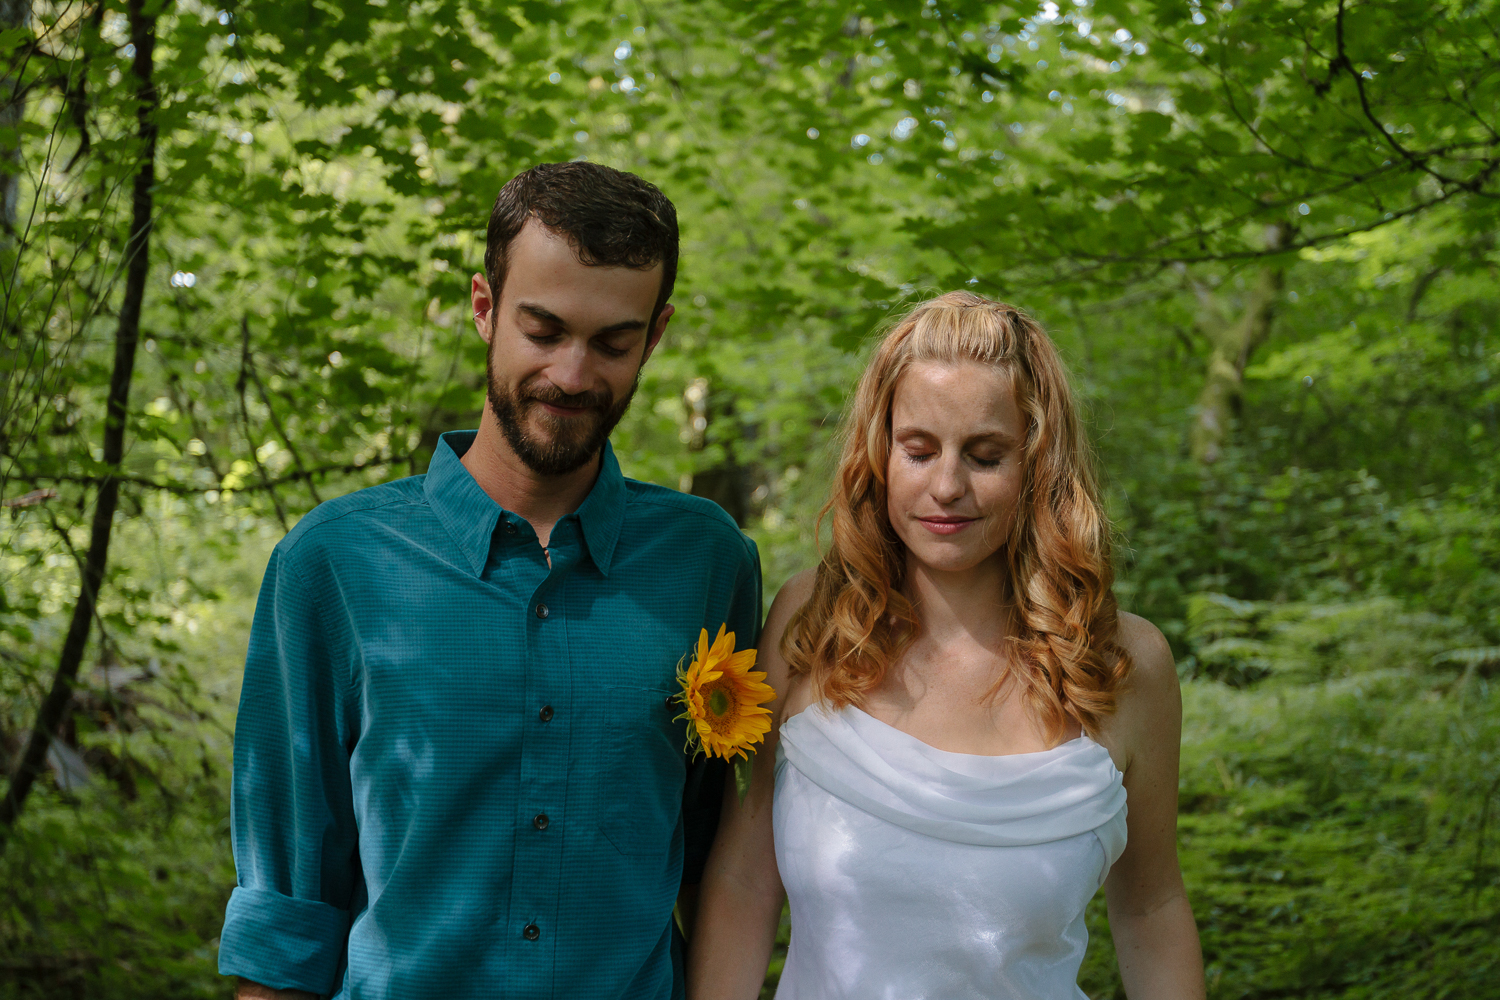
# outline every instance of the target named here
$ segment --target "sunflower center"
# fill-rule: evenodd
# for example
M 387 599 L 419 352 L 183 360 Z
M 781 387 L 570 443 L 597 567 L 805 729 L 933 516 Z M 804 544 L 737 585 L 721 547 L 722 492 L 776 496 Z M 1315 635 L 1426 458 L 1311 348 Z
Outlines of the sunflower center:
M 729 694 L 721 687 L 716 687 L 708 693 L 707 706 L 710 712 L 716 716 L 721 716 L 728 712 L 732 705 L 732 700 Z

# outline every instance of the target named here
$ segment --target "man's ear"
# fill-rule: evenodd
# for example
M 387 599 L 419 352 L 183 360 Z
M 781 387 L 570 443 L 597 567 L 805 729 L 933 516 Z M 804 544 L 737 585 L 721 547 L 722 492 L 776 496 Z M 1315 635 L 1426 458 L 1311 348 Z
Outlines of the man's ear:
M 661 340 L 670 319 L 675 312 L 675 307 L 668 303 L 663 308 L 647 338 L 646 347 L 642 360 L 642 366 L 647 361 Z
M 489 283 L 483 274 L 475 273 L 472 278 L 471 287 L 471 301 L 476 329 L 480 336 L 486 343 L 490 341 L 493 329 L 493 318 L 492 313 L 497 304 L 493 299 Z

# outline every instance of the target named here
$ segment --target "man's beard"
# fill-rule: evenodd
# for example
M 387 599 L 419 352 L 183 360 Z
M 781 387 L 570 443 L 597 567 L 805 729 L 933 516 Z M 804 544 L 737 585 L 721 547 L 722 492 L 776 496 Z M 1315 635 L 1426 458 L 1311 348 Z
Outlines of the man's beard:
M 508 392 L 499 387 L 494 376 L 492 348 L 487 359 L 487 396 L 500 428 L 511 448 L 529 469 L 540 475 L 556 476 L 573 472 L 587 464 L 599 453 L 612 430 L 627 411 L 640 380 L 639 370 L 629 392 L 617 402 L 609 390 L 568 395 L 544 379 L 534 378 Z M 544 403 L 559 406 L 584 408 L 586 413 L 570 417 L 558 417 L 540 409 L 537 421 L 549 432 L 547 437 L 536 436 L 526 426 L 532 412 Z

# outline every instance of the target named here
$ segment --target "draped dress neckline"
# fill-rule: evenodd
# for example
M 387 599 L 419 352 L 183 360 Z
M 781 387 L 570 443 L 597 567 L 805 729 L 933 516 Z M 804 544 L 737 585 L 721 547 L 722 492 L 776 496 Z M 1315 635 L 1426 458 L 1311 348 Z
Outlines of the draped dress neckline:
M 989 756 L 942 751 L 853 707 L 834 709 L 820 703 L 782 723 L 772 815 L 777 866 L 791 905 L 791 936 L 776 1000 L 1087 1000 L 1076 980 L 1087 946 L 1086 908 L 1126 845 L 1126 794 L 1122 777 L 1105 748 L 1085 735 L 1040 752 Z
M 881 819 L 918 834 L 960 844 L 1002 847 L 1036 845 L 1096 831 L 1111 864 L 1125 848 L 1125 792 L 1123 778 L 1106 749 L 1085 734 L 1043 751 L 992 756 L 943 751 L 850 705 L 836 710 L 818 702 L 789 719 L 779 729 L 777 776 L 788 763 L 823 790 Z

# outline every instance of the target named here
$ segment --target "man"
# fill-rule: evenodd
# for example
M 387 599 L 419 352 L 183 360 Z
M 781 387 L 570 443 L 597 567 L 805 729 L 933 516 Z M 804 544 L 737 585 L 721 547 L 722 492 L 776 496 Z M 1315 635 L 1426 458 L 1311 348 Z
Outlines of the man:
M 684 871 L 686 732 L 672 699 L 676 666 L 702 630 L 728 623 L 743 648 L 755 640 L 761 613 L 756 548 L 713 503 L 623 478 L 607 441 L 669 321 L 678 250 L 675 208 L 656 188 L 633 176 L 590 163 L 539 165 L 508 182 L 490 217 L 484 274 L 471 280 L 476 329 L 488 345 L 488 399 L 479 431 L 444 434 L 426 475 L 369 488 L 317 507 L 275 549 L 264 580 L 251 637 L 235 743 L 232 828 L 238 876 L 220 943 L 220 972 L 240 978 L 239 997 L 440 998 L 680 998 L 672 915 Z M 721 773 L 687 798 L 714 809 Z

